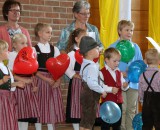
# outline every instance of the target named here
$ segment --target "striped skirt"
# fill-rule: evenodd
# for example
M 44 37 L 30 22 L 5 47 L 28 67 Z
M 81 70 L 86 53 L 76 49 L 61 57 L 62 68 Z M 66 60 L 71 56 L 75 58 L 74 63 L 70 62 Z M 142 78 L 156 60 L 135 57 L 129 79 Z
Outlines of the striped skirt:
M 65 120 L 64 107 L 62 97 L 61 91 L 60 87 L 54 88 L 51 87 L 48 82 L 45 81 L 37 77 L 36 78 L 36 83 L 39 88 L 39 90 L 37 94 L 38 99 L 38 103 L 40 111 L 40 118 L 38 118 L 38 122 L 41 123 L 47 123 L 54 124 L 60 122 L 64 122 Z M 51 78 L 53 77 L 49 74 L 45 72 L 41 72 L 42 75 L 49 78 Z
M 80 98 L 80 94 L 83 89 L 82 84 L 82 80 L 77 78 L 74 78 L 70 80 L 68 91 L 67 103 L 66 114 L 66 122 L 69 123 L 78 123 L 80 122 L 81 114 L 82 109 L 81 111 Z M 99 117 L 99 109 L 100 105 L 98 103 L 97 105 L 97 109 L 96 116 Z
M 80 98 L 80 94 L 82 90 L 82 83 L 81 85 L 82 81 L 83 80 L 76 78 L 75 77 L 72 81 L 71 94 L 71 118 L 80 118 L 81 116 L 81 111 Z
M 17 112 L 16 110 L 15 99 L 13 92 L 11 92 L 7 90 L 0 90 L 0 130 L 18 130 Z
M 18 119 L 34 118 L 36 118 L 40 116 L 40 114 L 39 110 L 37 97 L 35 92 L 33 92 L 33 89 L 34 79 L 32 76 L 32 79 L 33 83 L 27 84 L 26 85 L 24 89 L 18 88 L 16 89 L 15 94 L 16 99 L 17 103 L 18 111 Z

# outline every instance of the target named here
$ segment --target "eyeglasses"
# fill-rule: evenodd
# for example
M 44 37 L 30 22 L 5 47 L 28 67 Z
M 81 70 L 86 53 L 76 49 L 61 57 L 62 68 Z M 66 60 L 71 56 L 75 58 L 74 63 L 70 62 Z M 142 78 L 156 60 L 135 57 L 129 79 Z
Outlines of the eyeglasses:
M 78 13 L 84 16 L 90 16 L 90 12 L 88 13 Z
M 8 11 L 12 11 L 10 12 L 14 13 L 17 12 L 15 13 L 20 13 L 21 11 L 22 10 L 11 9 Z

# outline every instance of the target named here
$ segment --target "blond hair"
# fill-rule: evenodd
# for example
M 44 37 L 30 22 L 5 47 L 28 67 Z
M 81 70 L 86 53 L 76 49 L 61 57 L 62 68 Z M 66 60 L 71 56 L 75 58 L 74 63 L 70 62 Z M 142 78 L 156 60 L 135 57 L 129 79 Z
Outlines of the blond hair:
M 39 38 L 39 33 L 38 35 L 39 31 L 43 31 L 41 30 L 47 27 L 52 27 L 48 24 L 44 23 L 37 23 L 35 27 L 34 31 L 36 38 Z
M 8 49 L 8 43 L 6 41 L 2 40 L 0 40 L 0 53 L 4 52 L 3 51 L 3 50 Z
M 27 38 L 24 34 L 20 33 L 16 34 L 12 37 L 12 43 L 19 43 L 17 42 L 23 38 L 26 40 L 27 43 Z
M 121 53 L 116 49 L 111 47 L 111 48 L 106 49 L 104 52 L 104 60 L 105 58 L 110 59 L 112 57 L 114 56 L 112 55 L 120 55 L 121 57 Z
M 157 64 L 160 58 L 159 57 L 159 51 L 158 53 L 157 49 L 151 48 L 153 49 L 148 49 L 146 53 L 145 54 L 145 60 L 148 65 L 155 64 Z
M 134 29 L 134 23 L 132 21 L 126 20 L 123 20 L 119 21 L 117 28 L 118 34 L 120 37 L 119 31 L 122 31 L 123 28 L 127 26 L 129 26 Z

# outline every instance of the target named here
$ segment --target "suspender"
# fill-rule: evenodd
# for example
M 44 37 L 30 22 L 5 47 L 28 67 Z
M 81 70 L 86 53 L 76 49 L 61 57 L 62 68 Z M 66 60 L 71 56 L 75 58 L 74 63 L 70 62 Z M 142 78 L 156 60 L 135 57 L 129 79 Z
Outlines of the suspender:
M 89 63 L 83 68 L 82 73 L 82 78 L 83 76 L 83 72 L 85 68 L 89 65 L 91 64 Z
M 151 82 L 148 81 L 146 77 L 144 72 L 143 71 L 143 76 L 145 80 L 148 85 L 146 92 L 147 91 L 149 90 L 149 87 L 152 91 L 153 93 L 154 91 L 152 87 L 151 88 L 151 84 L 152 82 L 154 77 L 158 71 L 157 71 L 155 72 L 154 72 L 150 81 Z

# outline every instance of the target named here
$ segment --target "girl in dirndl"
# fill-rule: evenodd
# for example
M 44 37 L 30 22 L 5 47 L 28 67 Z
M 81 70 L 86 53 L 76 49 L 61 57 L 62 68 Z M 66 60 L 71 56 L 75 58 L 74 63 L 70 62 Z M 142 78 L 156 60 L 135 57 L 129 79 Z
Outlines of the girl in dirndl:
M 2 40 L 0 40 L 0 130 L 18 130 L 17 114 L 16 107 L 15 97 L 14 96 L 13 91 L 15 91 L 16 87 L 14 86 L 18 86 L 22 88 L 24 87 L 24 83 L 19 81 L 20 82 L 14 82 L 13 76 L 10 70 L 4 65 L 3 61 L 8 59 L 8 43 Z
M 40 115 L 38 105 L 38 101 L 36 95 L 36 93 L 38 89 L 34 84 L 34 76 L 31 75 L 33 74 L 27 75 L 23 74 L 19 75 L 20 74 L 14 74 L 14 76 L 15 80 L 24 82 L 25 84 L 25 88 L 17 88 L 15 92 L 16 102 L 17 102 L 18 116 L 18 124 L 19 130 L 28 130 L 28 122 L 33 123 L 37 122 L 37 117 L 41 116 Z M 13 46 L 15 51 L 9 52 L 9 59 L 8 66 L 12 71 L 13 69 L 13 65 L 16 57 L 19 51 L 23 48 L 27 46 L 27 39 L 25 35 L 20 33 L 19 34 L 15 34 L 12 39 Z
M 73 123 L 73 126 L 74 130 L 79 130 L 79 126 L 81 115 L 80 97 L 80 93 L 82 89 L 81 80 L 81 75 L 80 77 L 79 73 L 81 66 L 80 59 L 81 61 L 81 57 L 79 54 L 79 57 L 75 58 L 76 57 L 75 54 L 79 49 L 79 44 L 82 37 L 86 35 L 86 31 L 80 28 L 76 29 L 71 33 L 69 37 L 69 41 L 68 45 L 66 49 L 71 60 L 68 68 L 65 73 L 70 79 L 68 90 L 67 102 L 66 113 L 66 122 L 69 123 Z
M 38 123 L 36 123 L 36 130 L 41 130 L 42 128 L 42 123 L 46 123 L 48 127 L 48 130 L 55 130 L 55 123 L 61 122 L 65 122 L 64 108 L 63 104 L 61 91 L 60 86 L 60 79 L 59 79 L 55 81 L 52 77 L 51 75 L 46 68 L 45 64 L 46 64 L 47 59 L 51 58 L 52 57 L 57 57 L 60 53 L 57 47 L 51 45 L 49 42 L 52 36 L 52 28 L 50 25 L 42 23 L 38 23 L 35 28 L 35 35 L 38 39 L 39 40 L 37 45 L 34 47 L 37 53 L 37 58 L 39 65 L 38 71 L 36 75 L 36 83 L 39 89 L 37 97 L 38 97 L 38 103 L 40 111 L 40 116 L 38 119 Z

